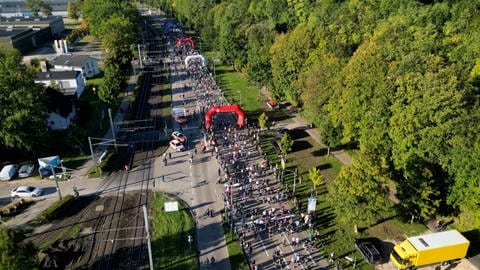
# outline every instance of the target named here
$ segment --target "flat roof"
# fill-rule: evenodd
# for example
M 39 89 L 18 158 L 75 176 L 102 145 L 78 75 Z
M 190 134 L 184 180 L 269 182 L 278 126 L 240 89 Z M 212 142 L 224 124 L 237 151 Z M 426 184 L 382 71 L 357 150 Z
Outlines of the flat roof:
M 0 16 L 0 22 L 4 23 L 5 22 L 13 23 L 24 22 L 30 22 L 28 23 L 35 22 L 48 22 L 61 19 L 63 20 L 62 17 L 58 16 L 24 16 L 6 17 Z
M 440 246 L 445 246 L 446 244 L 450 245 L 454 245 L 469 242 L 462 234 L 455 230 L 450 230 L 448 231 L 440 232 L 423 235 L 419 236 L 411 237 L 408 239 L 417 250 L 426 250 L 439 247 Z
M 0 37 L 12 37 L 20 33 L 22 33 L 30 30 L 32 28 L 0 28 Z
M 63 54 L 65 55 L 60 55 L 52 61 L 52 64 L 55 65 L 67 66 L 80 67 L 85 63 L 85 61 L 91 58 L 94 59 L 88 55 L 83 55 Z
M 38 71 L 36 80 L 39 81 L 59 80 L 66 79 L 73 79 L 77 78 L 80 73 L 79 71 L 48 71 L 46 72 L 39 72 Z

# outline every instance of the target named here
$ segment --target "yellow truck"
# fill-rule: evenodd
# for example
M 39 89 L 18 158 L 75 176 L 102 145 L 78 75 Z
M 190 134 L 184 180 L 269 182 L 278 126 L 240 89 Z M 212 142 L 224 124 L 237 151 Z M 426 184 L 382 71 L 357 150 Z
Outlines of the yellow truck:
M 412 237 L 411 237 L 399 244 L 395 245 L 391 254 L 390 257 L 391 262 L 399 269 L 413 269 L 424 266 L 446 263 L 465 257 L 470 243 L 462 234 L 455 230 L 446 231 Z

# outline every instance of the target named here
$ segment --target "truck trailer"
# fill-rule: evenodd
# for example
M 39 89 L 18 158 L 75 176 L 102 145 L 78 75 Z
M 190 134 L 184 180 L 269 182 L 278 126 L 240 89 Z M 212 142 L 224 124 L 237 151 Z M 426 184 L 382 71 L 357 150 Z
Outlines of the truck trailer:
M 429 265 L 448 263 L 465 257 L 470 243 L 462 234 L 455 230 L 451 230 L 447 231 L 411 237 L 399 244 L 395 245 L 391 254 L 390 257 L 391 262 L 399 269 L 413 269 Z

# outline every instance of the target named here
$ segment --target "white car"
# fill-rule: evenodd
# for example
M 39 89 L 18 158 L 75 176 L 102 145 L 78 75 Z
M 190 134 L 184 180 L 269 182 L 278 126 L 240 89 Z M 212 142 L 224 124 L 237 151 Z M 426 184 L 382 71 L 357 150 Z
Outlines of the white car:
M 11 197 L 37 197 L 43 195 L 44 191 L 42 188 L 30 186 L 20 186 L 16 188 L 15 187 L 12 191 L 11 189 Z
M 182 143 L 185 144 L 187 141 L 187 139 L 185 135 L 179 131 L 174 131 L 171 135 L 172 139 L 177 140 Z
M 179 141 L 177 140 L 171 140 L 170 142 L 170 146 L 177 151 L 182 151 L 186 150 L 185 146 Z

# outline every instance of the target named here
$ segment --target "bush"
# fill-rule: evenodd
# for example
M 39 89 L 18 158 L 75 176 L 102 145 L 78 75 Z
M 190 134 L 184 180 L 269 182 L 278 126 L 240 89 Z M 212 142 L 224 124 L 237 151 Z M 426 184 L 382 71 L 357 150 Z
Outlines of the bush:
M 65 196 L 62 199 L 55 202 L 46 209 L 40 213 L 37 217 L 34 218 L 34 222 L 35 221 L 42 223 L 46 222 L 50 222 L 58 217 L 60 213 L 64 212 L 66 209 L 70 208 L 72 204 L 75 199 L 73 195 L 70 194 Z

